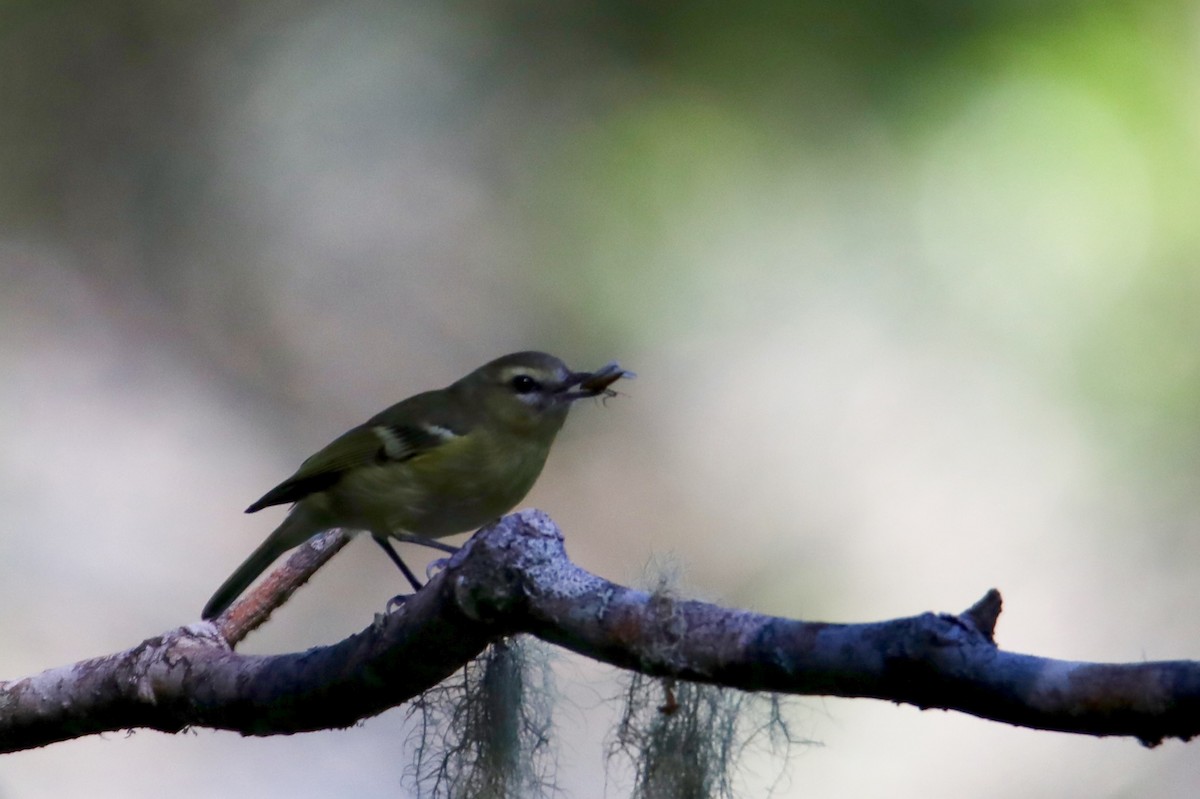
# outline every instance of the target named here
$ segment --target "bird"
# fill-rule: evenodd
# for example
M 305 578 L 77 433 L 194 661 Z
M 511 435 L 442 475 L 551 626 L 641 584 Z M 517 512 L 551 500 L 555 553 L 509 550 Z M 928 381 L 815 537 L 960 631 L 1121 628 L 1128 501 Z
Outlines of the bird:
M 509 354 L 488 362 L 445 388 L 420 393 L 398 402 L 341 435 L 301 463 L 296 472 L 249 506 L 246 513 L 292 502 L 288 515 L 215 592 L 202 611 L 203 620 L 217 619 L 283 553 L 332 528 L 369 533 L 419 591 L 420 583 L 394 550 L 389 539 L 422 544 L 453 552 L 455 548 L 434 539 L 478 528 L 502 516 L 523 499 L 539 477 L 553 443 L 575 400 L 617 394 L 609 386 L 620 378 L 635 376 L 613 362 L 594 372 L 572 372 L 561 359 L 543 352 L 527 351 Z

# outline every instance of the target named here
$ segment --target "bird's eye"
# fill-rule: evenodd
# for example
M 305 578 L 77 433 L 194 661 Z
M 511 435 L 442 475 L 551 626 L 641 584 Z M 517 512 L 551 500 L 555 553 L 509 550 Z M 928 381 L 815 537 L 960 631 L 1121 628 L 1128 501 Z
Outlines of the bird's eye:
M 522 374 L 516 376 L 511 379 L 510 384 L 514 391 L 519 394 L 525 394 L 534 392 L 540 390 L 542 386 L 537 380 L 527 375 Z

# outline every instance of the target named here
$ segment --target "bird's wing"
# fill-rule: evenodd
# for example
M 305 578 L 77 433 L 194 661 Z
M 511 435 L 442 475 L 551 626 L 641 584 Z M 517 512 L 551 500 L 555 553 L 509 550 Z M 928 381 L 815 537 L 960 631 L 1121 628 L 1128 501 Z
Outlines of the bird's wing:
M 348 471 L 365 466 L 405 462 L 434 450 L 467 432 L 460 425 L 440 422 L 402 423 L 388 420 L 399 418 L 412 418 L 413 414 L 395 411 L 401 406 L 394 406 L 364 424 L 350 430 L 304 461 L 296 473 L 247 508 L 249 513 L 274 505 L 296 502 L 313 493 L 331 488 Z M 416 414 L 416 418 L 428 418 L 429 414 Z

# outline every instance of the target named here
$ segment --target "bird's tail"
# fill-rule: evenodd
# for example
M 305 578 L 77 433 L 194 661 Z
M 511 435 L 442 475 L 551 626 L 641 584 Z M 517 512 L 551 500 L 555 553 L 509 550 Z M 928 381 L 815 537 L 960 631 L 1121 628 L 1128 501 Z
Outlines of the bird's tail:
M 225 611 L 281 554 L 305 541 L 325 528 L 304 511 L 303 506 L 295 506 L 283 521 L 267 538 L 235 571 L 217 590 L 202 610 L 202 618 L 209 621 Z

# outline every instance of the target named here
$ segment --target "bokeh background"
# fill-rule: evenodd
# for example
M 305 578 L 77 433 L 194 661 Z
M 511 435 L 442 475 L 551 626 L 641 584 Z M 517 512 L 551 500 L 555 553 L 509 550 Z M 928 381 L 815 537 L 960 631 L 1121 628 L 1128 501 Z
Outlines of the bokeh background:
M 810 620 L 855 621 L 966 607 L 994 585 L 1007 599 L 997 636 L 1004 647 L 1058 657 L 1114 661 L 1200 657 L 1200 5 L 1177 1 L 732 3 L 530 2 L 25 2 L 0 4 L 0 678 L 11 678 L 120 648 L 195 618 L 210 592 L 278 520 L 276 510 L 244 517 L 240 510 L 336 434 L 401 397 L 445 383 L 506 350 L 547 348 L 583 369 L 616 359 L 641 375 L 617 401 L 577 407 L 530 502 L 554 515 L 580 565 L 620 582 L 646 582 L 662 562 L 680 574 L 682 593 Z M 818 741 L 790 761 L 777 796 L 1192 797 L 1200 784 L 1200 748 L 1023 731 L 963 716 L 866 701 L 796 700 L 799 732 Z M 402 709 L 345 731 L 253 741 L 225 733 L 107 735 L 0 758 L 0 797 L 404 796 L 409 751 Z M 356 542 L 246 644 L 246 651 L 287 651 L 332 641 L 362 627 L 401 584 L 373 547 Z M 575 797 L 625 794 L 619 767 L 606 776 L 602 750 L 618 688 L 610 670 L 562 656 L 559 782 Z M 751 756 L 746 780 L 773 779 L 779 765 Z

